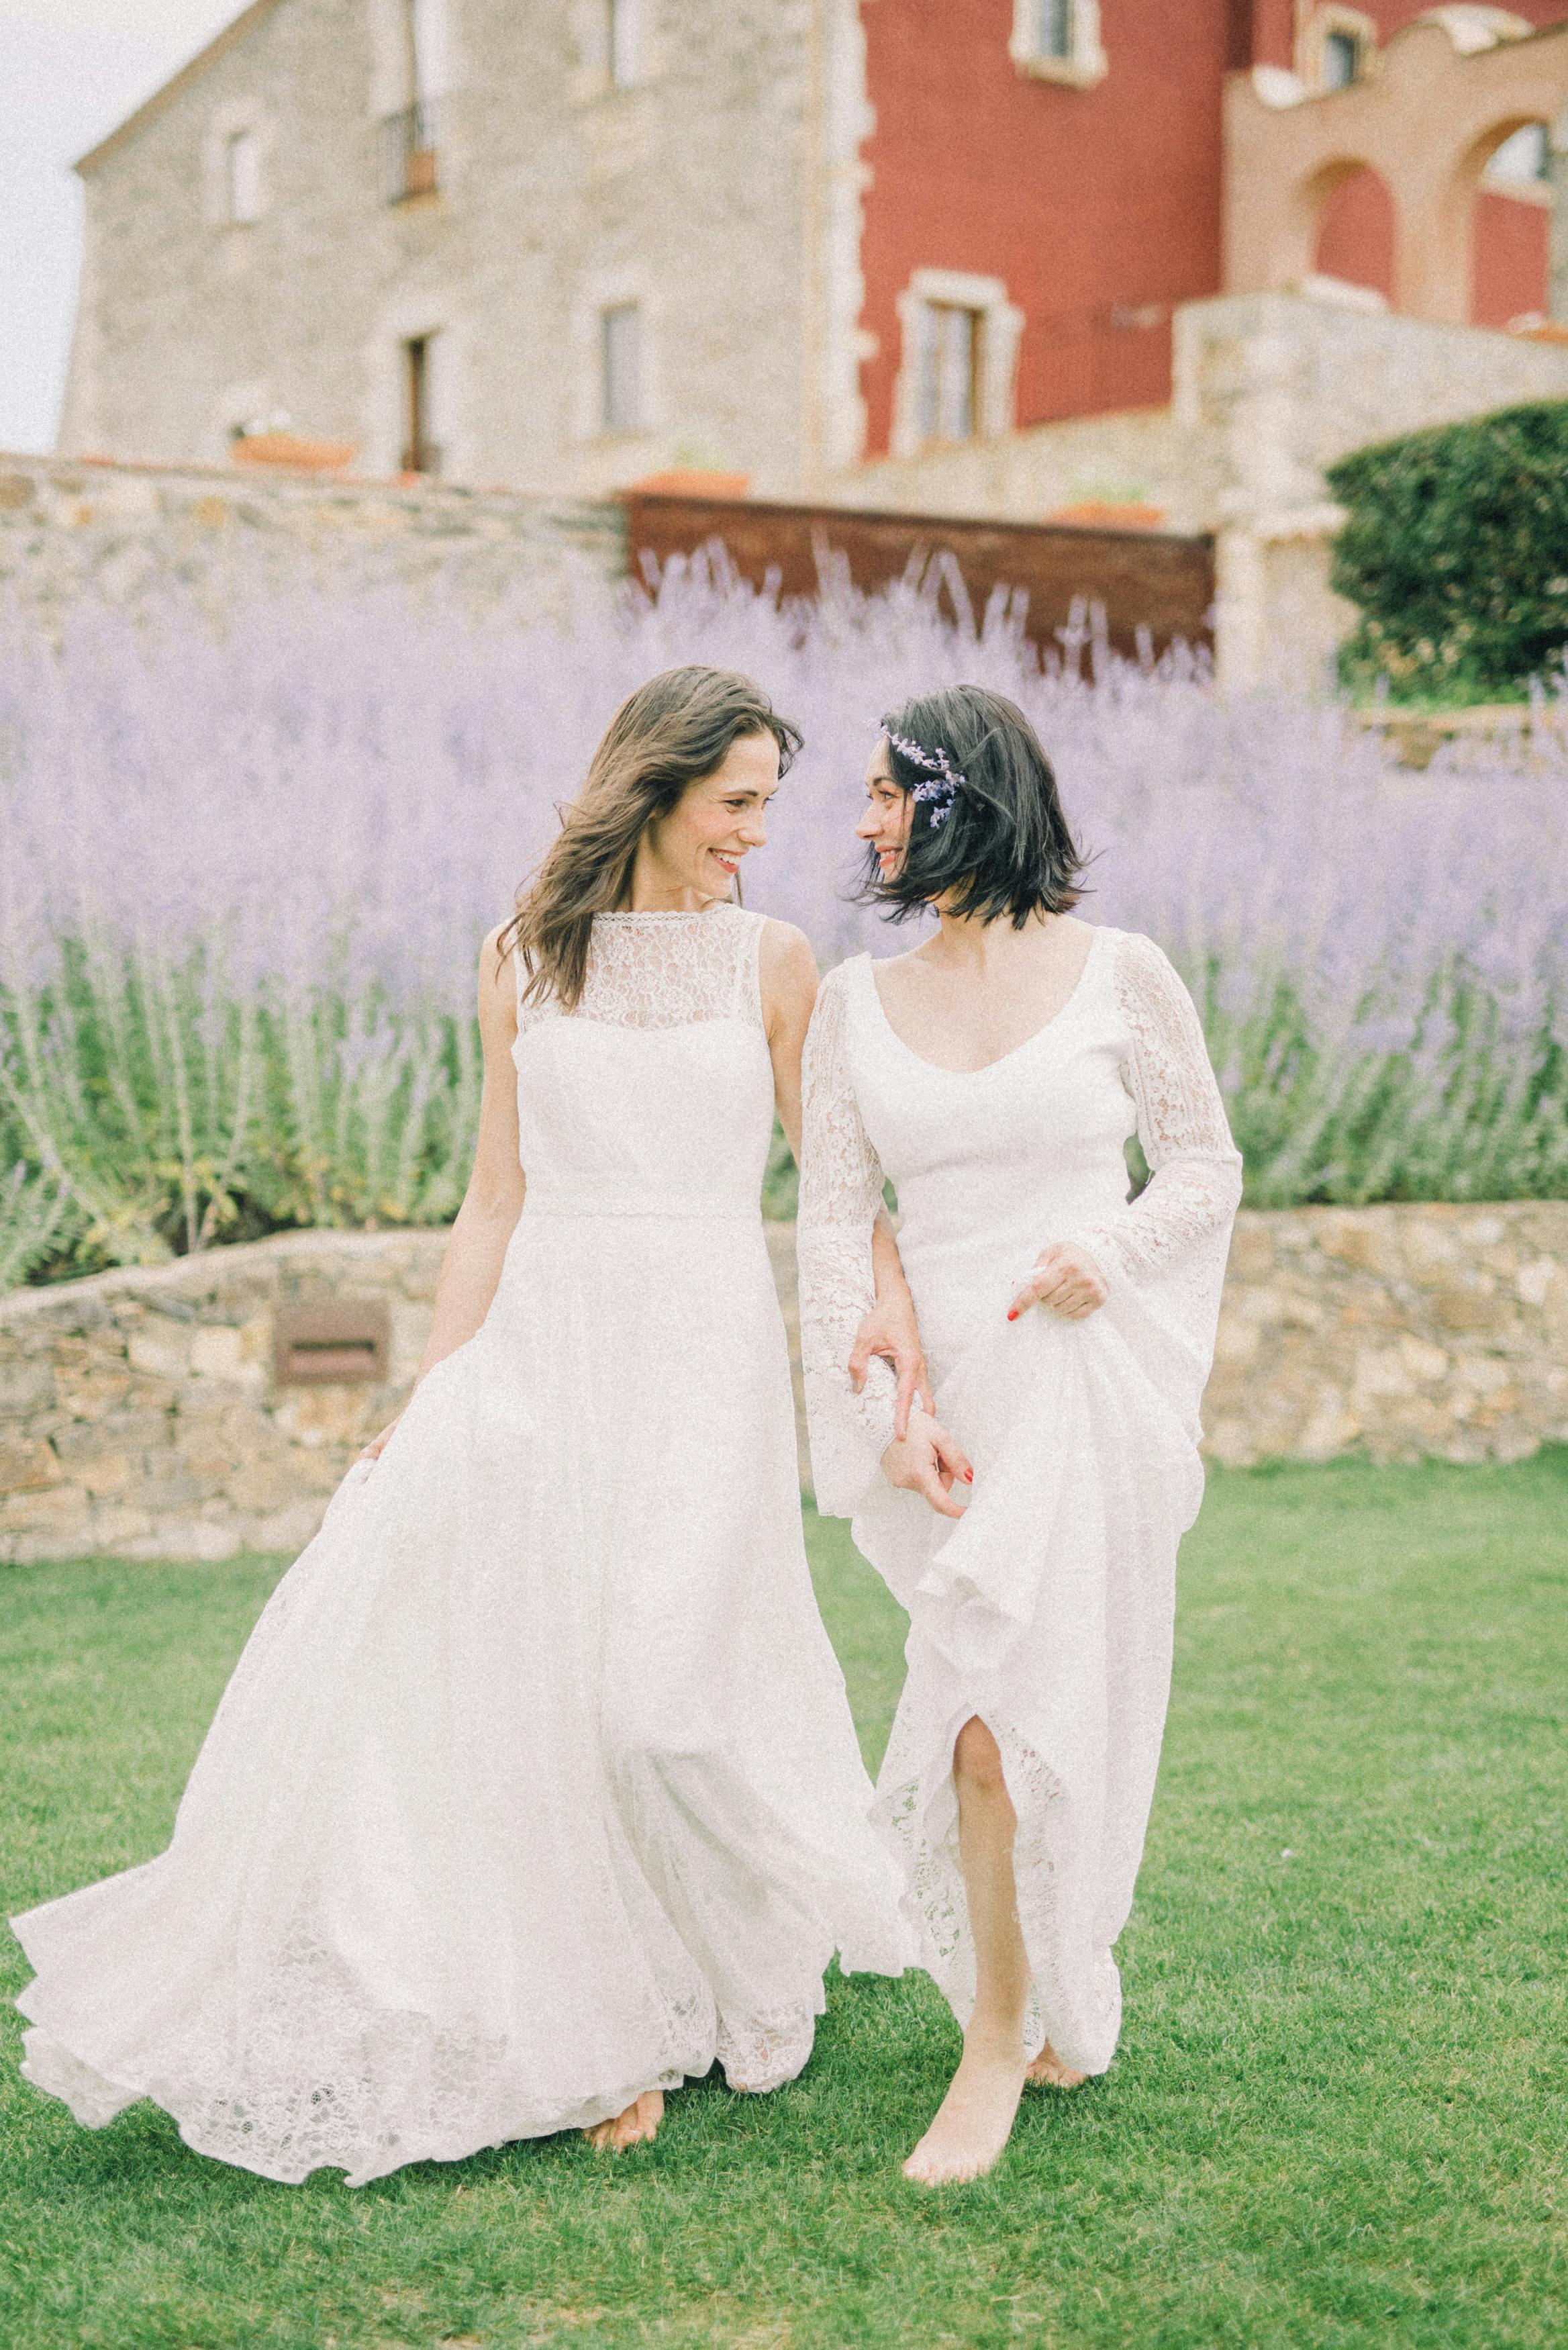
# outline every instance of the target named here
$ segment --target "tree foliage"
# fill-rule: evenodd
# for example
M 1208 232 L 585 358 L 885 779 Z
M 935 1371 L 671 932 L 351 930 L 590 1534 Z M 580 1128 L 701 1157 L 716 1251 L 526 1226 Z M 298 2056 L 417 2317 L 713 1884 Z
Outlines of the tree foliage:
M 1473 421 L 1425 431 L 1353 453 L 1329 470 L 1326 480 L 1349 516 L 1336 544 L 1332 586 L 1361 608 L 1362 620 L 1341 651 L 1341 677 L 1355 689 L 1383 680 L 1394 699 L 1462 702 L 1520 698 L 1532 680 L 1560 677 L 1568 643 L 1568 400 L 1525 404 Z

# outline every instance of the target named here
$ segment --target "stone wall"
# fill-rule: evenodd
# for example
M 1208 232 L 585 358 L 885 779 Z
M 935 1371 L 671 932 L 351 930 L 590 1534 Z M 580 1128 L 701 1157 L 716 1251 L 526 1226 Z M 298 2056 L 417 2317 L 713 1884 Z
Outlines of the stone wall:
M 355 1451 L 400 1407 L 425 1342 L 445 1232 L 299 1233 L 149 1270 L 118 1272 L 0 1298 L 0 1559 L 227 1555 L 241 1548 L 291 1551 L 307 1541 Z M 1206 1413 L 1210 1453 L 1227 1463 L 1359 1452 L 1378 1460 L 1517 1458 L 1568 1435 L 1568 1201 L 1480 1208 L 1426 1206 L 1244 1213 L 1238 1224 Z M 327 1301 L 383 1300 L 389 1310 L 389 1359 L 378 1384 L 279 1387 L 274 1374 L 274 1324 L 280 1308 Z M 793 1229 L 775 1225 L 768 1234 L 793 1353 L 796 1354 Z
M 246 590 L 288 590 L 304 572 L 348 589 L 394 583 L 416 588 L 438 576 L 454 580 L 479 606 L 508 599 L 524 615 L 565 615 L 579 586 L 623 577 L 628 564 L 625 517 L 619 504 L 551 499 L 517 493 L 472 491 L 437 484 L 367 483 L 221 464 L 207 468 L 98 463 L 0 454 L 0 594 L 55 628 L 75 604 L 93 593 L 134 608 L 143 592 L 182 582 L 213 609 Z

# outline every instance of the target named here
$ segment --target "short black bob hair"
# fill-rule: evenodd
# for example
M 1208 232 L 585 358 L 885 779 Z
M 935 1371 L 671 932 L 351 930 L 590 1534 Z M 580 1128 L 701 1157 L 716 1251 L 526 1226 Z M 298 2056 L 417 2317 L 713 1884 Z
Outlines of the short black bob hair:
M 857 895 L 861 902 L 879 906 L 897 922 L 942 899 L 948 912 L 989 922 L 1005 914 L 1019 930 L 1034 915 L 1068 912 L 1083 896 L 1085 864 L 1064 815 L 1051 764 L 1023 712 L 1012 701 L 981 687 L 961 685 L 910 701 L 882 720 L 893 779 L 907 791 L 932 782 L 939 751 L 964 780 L 938 822 L 929 820 L 942 803 L 934 797 L 913 802 L 907 853 L 895 871 L 884 878 L 871 851 Z M 899 737 L 928 754 L 924 766 L 898 747 Z

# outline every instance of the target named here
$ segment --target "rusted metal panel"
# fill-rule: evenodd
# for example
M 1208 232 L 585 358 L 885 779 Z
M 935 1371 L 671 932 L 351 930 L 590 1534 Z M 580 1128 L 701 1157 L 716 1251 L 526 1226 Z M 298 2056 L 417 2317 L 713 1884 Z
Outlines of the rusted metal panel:
M 1210 643 L 1215 566 L 1212 538 L 1147 530 L 1023 524 L 632 491 L 624 494 L 632 571 L 721 543 L 739 573 L 759 587 L 774 576 L 785 596 L 815 596 L 825 564 L 838 558 L 859 589 L 876 589 L 937 555 L 951 556 L 977 618 L 998 585 L 1027 594 L 1027 634 L 1049 647 L 1080 598 L 1104 606 L 1111 644 L 1120 652 L 1136 654 L 1139 629 L 1147 629 L 1157 654 L 1179 639 L 1195 645 Z

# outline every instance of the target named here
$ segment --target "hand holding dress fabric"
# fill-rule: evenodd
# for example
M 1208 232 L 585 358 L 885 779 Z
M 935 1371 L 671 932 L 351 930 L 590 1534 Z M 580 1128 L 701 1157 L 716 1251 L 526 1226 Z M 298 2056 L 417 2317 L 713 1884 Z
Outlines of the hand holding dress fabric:
M 1109 1287 L 1098 1265 L 1086 1253 L 1069 1244 L 1057 1243 L 1044 1248 L 1028 1279 L 1021 1288 L 1008 1311 L 1007 1319 L 1012 1322 L 1034 1305 L 1042 1305 L 1069 1320 L 1083 1320 L 1105 1304 Z

